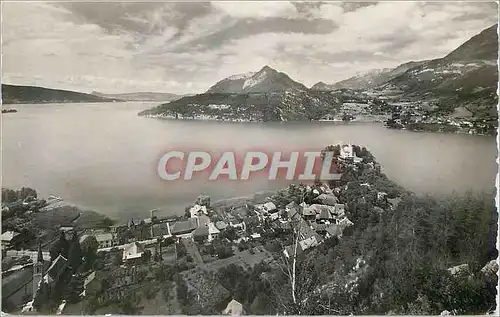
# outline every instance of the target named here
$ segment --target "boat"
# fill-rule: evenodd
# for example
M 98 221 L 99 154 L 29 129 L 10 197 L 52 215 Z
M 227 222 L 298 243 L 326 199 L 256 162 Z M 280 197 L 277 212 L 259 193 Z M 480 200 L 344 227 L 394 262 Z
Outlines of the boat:
M 18 111 L 15 109 L 2 109 L 2 113 L 15 113 Z

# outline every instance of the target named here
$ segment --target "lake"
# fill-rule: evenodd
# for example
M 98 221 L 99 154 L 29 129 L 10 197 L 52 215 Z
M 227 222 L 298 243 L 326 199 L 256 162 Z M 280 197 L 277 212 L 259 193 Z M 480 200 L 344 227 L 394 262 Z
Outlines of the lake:
M 19 113 L 2 114 L 3 187 L 16 188 L 24 186 L 35 188 L 43 198 L 53 193 L 74 204 L 92 209 L 123 221 L 133 216 L 147 216 L 150 209 L 159 208 L 163 214 L 182 214 L 187 206 L 201 193 L 210 195 L 213 200 L 237 196 L 251 195 L 255 191 L 283 187 L 283 183 L 261 179 L 245 181 L 206 181 L 202 179 L 187 181 L 165 182 L 155 173 L 159 158 L 168 150 L 182 148 L 206 151 L 215 150 L 243 150 L 253 148 L 281 150 L 323 149 L 326 145 L 347 142 L 365 146 L 373 153 L 387 175 L 403 186 L 420 194 L 446 195 L 453 192 L 478 191 L 493 192 L 497 168 L 495 160 L 497 152 L 495 137 L 439 133 L 422 133 L 388 129 L 377 123 L 229 123 L 209 121 L 182 121 L 145 118 L 137 116 L 137 112 L 158 103 L 96 103 L 92 104 L 55 104 L 15 105 Z

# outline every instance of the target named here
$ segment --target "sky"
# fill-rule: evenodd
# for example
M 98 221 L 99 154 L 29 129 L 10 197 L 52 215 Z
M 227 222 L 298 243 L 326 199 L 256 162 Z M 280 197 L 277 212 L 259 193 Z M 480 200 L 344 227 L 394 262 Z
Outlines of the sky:
M 293 79 L 309 87 L 318 82 L 333 83 L 370 70 L 397 66 L 402 63 L 442 57 L 470 38 L 497 21 L 497 4 L 493 2 L 368 2 L 279 2 L 250 1 L 230 2 L 28 2 L 2 2 L 2 83 L 30 85 L 87 92 L 117 93 L 147 91 L 183 94 L 204 92 L 218 81 L 231 75 L 260 70 L 265 65 L 286 73 Z

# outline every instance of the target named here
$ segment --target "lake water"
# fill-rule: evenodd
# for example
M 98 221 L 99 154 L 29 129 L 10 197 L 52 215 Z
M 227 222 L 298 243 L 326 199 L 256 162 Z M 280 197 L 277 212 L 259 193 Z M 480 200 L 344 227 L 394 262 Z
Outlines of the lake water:
M 320 149 L 340 141 L 366 146 L 375 156 L 388 176 L 407 188 L 421 194 L 428 193 L 439 195 L 470 190 L 492 192 L 497 171 L 496 159 L 497 151 L 494 137 L 438 133 L 420 133 L 386 129 L 381 124 L 363 123 L 228 123 L 208 121 L 182 121 L 145 118 L 137 116 L 137 112 L 154 105 L 150 103 L 101 103 L 97 104 L 72 104 L 16 105 L 18 113 L 2 115 L 3 187 L 16 188 L 26 186 L 34 188 L 44 197 L 53 194 L 63 197 L 66 201 L 104 213 L 114 218 L 126 220 L 133 216 L 147 216 L 150 209 L 158 208 L 165 214 L 182 214 L 186 206 L 202 193 L 212 196 L 212 200 L 251 194 L 255 191 L 280 187 L 284 184 L 260 179 L 249 181 L 205 181 L 201 179 L 188 181 L 164 182 L 156 174 L 158 159 L 169 149 L 186 148 L 202 150 L 244 150 L 250 148 L 285 150 Z

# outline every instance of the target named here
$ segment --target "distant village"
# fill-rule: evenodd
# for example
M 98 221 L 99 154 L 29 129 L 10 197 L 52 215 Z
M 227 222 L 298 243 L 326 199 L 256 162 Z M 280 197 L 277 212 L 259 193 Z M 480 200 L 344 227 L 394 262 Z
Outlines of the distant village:
M 82 225 L 82 213 L 69 223 L 53 225 L 52 241 L 42 246 L 40 237 L 33 236 L 31 242 L 35 241 L 36 248 L 22 249 L 18 247 L 27 231 L 26 222 L 12 220 L 30 218 L 35 214 L 63 208 L 61 198 L 51 196 L 46 202 L 36 198 L 36 193 L 17 193 L 24 198 L 13 203 L 2 203 L 2 213 L 7 214 L 17 207 L 23 206 L 23 217 L 7 217 L 8 230 L 2 229 L 2 305 L 4 312 L 17 313 L 39 313 L 72 314 L 89 313 L 88 305 L 93 306 L 90 312 L 117 313 L 134 313 L 133 306 L 141 304 L 141 299 L 127 304 L 133 308 L 116 307 L 116 303 L 123 302 L 130 294 L 148 290 L 148 285 L 155 282 L 155 269 L 168 265 L 175 266 L 183 279 L 188 292 L 200 294 L 213 290 L 213 295 L 226 304 L 218 313 L 243 314 L 245 309 L 228 292 L 205 277 L 207 272 L 214 272 L 231 264 L 249 268 L 261 263 L 276 265 L 276 259 L 281 257 L 292 258 L 309 249 L 315 248 L 330 238 L 342 239 L 343 232 L 355 224 L 350 220 L 347 205 L 340 198 L 349 187 L 317 182 L 313 185 L 293 185 L 277 194 L 264 198 L 259 202 L 237 199 L 222 203 L 212 203 L 209 196 L 200 195 L 191 206 L 187 206 L 183 216 L 176 218 L 159 217 L 154 209 L 146 219 L 131 219 L 125 224 L 118 225 L 102 221 L 89 225 Z M 380 167 L 372 161 L 355 155 L 362 150 L 351 145 L 337 145 L 334 149 L 338 166 L 355 170 L 361 167 L 379 171 Z M 365 182 L 357 186 L 372 193 L 378 203 L 377 213 L 398 205 L 399 197 L 389 197 L 388 193 L 371 189 L 372 184 Z M 198 301 L 212 301 L 213 299 L 198 295 Z M 171 313 L 183 313 L 175 310 Z

